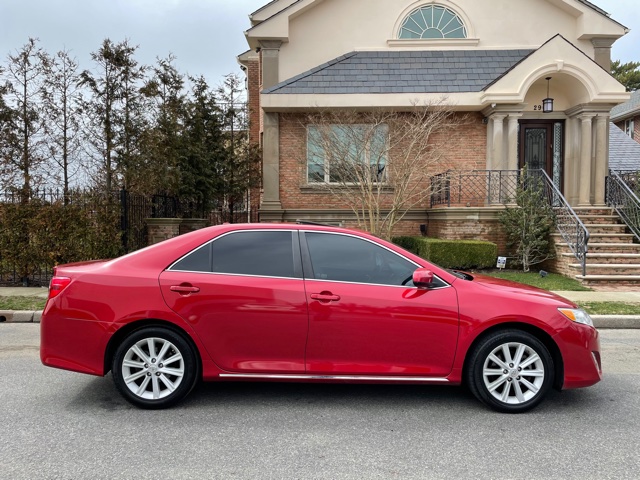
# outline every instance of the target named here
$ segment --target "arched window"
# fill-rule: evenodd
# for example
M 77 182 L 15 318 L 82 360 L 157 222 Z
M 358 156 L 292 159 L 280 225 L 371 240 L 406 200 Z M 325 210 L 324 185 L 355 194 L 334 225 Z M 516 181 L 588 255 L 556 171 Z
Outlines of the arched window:
M 467 31 L 465 26 L 460 17 L 454 12 L 446 7 L 438 5 L 430 5 L 418 8 L 408 15 L 402 24 L 398 37 L 400 39 L 462 39 L 467 38 Z

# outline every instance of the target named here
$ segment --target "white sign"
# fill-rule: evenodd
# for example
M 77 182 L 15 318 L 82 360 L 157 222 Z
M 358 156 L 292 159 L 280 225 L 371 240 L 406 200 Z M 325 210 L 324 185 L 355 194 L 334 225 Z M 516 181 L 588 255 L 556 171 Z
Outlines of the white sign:
M 506 265 L 507 257 L 498 257 L 497 262 L 497 267 L 498 269 L 502 269 L 506 268 Z

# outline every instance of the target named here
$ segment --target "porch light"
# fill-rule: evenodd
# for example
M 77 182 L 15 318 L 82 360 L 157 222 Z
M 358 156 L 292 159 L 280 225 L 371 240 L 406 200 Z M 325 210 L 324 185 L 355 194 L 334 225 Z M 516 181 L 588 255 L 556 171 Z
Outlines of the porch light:
M 543 99 L 543 113 L 551 113 L 555 110 L 553 105 L 554 99 L 550 97 L 550 81 L 552 77 L 546 77 L 547 83 L 547 98 Z

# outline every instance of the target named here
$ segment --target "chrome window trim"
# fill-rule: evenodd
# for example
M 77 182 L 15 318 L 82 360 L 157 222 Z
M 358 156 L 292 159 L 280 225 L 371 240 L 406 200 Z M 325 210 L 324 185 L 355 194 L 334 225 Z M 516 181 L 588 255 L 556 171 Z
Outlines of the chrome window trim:
M 401 382 L 428 382 L 449 383 L 448 379 L 443 377 L 391 376 L 344 375 L 318 375 L 310 374 L 306 375 L 302 374 L 231 374 L 225 373 L 218 376 L 221 378 L 265 379 L 284 380 L 342 380 L 357 381 L 378 381 Z
M 304 278 L 292 277 L 283 277 L 262 275 L 246 274 L 229 273 L 213 272 L 191 271 L 185 270 L 171 270 L 171 272 L 189 273 L 209 275 L 232 276 L 239 277 L 262 278 L 287 280 L 291 280 L 304 281 Z
M 416 262 L 393 250 L 383 245 L 366 238 L 356 235 L 344 232 L 330 232 L 318 230 L 296 229 L 243 229 L 241 230 L 234 230 L 220 235 L 184 255 L 170 265 L 165 271 L 211 275 L 219 275 L 256 278 L 283 279 L 290 280 L 338 283 L 356 285 L 366 285 L 418 290 L 421 288 L 414 286 L 405 286 L 374 283 L 353 282 L 310 278 L 305 277 L 303 273 L 303 278 L 295 277 L 285 277 L 261 275 L 231 273 L 182 270 L 171 269 L 184 258 L 202 248 L 206 247 L 217 240 L 231 234 L 247 232 L 286 232 L 315 233 L 345 236 L 366 241 L 374 245 L 382 248 L 414 265 L 418 268 L 424 268 Z M 439 290 L 451 287 L 451 284 L 434 274 L 433 276 L 445 284 L 445 286 L 428 289 L 431 291 Z

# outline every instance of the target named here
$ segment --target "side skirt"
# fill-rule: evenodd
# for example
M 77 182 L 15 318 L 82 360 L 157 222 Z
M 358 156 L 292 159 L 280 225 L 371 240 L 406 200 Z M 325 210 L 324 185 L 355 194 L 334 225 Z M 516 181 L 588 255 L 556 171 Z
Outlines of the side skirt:
M 304 381 L 334 381 L 339 382 L 343 381 L 356 382 L 379 382 L 402 383 L 449 383 L 448 378 L 436 377 L 390 376 L 345 375 L 311 375 L 289 374 L 225 374 L 219 374 L 219 379 L 238 380 L 261 380 Z

